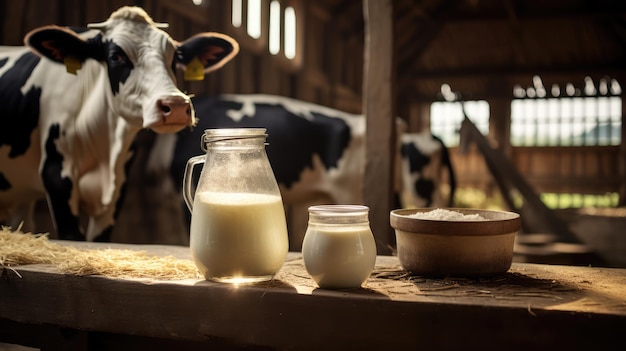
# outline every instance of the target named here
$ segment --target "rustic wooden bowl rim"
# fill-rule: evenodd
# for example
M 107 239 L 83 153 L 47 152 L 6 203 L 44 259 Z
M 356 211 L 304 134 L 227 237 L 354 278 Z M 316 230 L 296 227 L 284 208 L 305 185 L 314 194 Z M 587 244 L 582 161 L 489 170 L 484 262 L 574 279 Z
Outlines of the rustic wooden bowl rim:
M 521 219 L 519 214 L 513 212 L 503 211 L 466 208 L 442 208 L 444 209 L 459 212 L 463 214 L 478 214 L 488 220 L 481 221 L 457 221 L 443 220 L 423 219 L 407 217 L 418 212 L 428 212 L 434 210 L 434 208 L 418 208 L 414 209 L 397 209 L 390 212 L 390 223 L 392 228 L 405 232 L 419 234 L 429 234 L 455 236 L 488 236 L 508 234 L 516 232 L 520 229 L 521 223 Z

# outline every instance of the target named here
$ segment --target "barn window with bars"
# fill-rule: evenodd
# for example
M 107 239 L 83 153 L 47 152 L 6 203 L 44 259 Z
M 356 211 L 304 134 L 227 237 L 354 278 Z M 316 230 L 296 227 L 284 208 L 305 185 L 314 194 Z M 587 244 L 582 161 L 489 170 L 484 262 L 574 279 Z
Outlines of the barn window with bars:
M 540 77 L 534 76 L 532 87 L 524 88 L 518 85 L 513 90 L 514 99 L 511 105 L 511 145 L 516 146 L 578 146 L 621 145 L 621 87 L 615 79 L 606 78 L 600 79 L 596 85 L 591 78 L 587 77 L 582 88 L 577 88 L 571 83 L 566 84 L 564 88 L 554 85 L 549 89 L 545 88 Z
M 566 149 L 572 147 L 589 147 L 618 146 L 622 143 L 621 136 L 622 113 L 621 88 L 617 80 L 605 77 L 595 82 L 587 76 L 580 88 L 570 82 L 562 86 L 554 85 L 547 89 L 539 76 L 535 76 L 530 87 L 515 86 L 513 90 L 514 99 L 511 104 L 511 145 L 521 147 L 554 147 L 561 150 L 558 154 L 567 158 L 564 162 L 557 160 L 562 168 L 569 170 L 569 174 L 584 174 L 588 171 L 598 171 L 598 169 L 583 169 L 583 158 L 573 159 Z M 603 194 L 564 192 L 566 193 L 542 193 L 541 198 L 550 208 L 611 207 L 617 206 L 619 198 L 617 192 L 607 192 Z M 603 169 L 608 166 L 601 162 L 595 166 Z M 606 177 L 607 170 L 597 176 Z

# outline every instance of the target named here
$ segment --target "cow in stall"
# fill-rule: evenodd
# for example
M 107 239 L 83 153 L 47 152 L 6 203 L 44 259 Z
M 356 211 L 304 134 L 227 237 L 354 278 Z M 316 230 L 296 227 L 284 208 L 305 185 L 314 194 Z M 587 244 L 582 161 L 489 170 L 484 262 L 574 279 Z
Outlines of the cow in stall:
M 363 204 L 363 179 L 365 159 L 365 144 L 366 120 L 363 115 L 352 114 L 322 106 L 281 96 L 267 95 L 233 95 L 201 96 L 192 98 L 199 120 L 198 125 L 191 130 L 185 130 L 175 135 L 158 135 L 147 166 L 153 174 L 163 173 L 169 167 L 176 191 L 180 191 L 186 163 L 190 157 L 201 154 L 201 137 L 206 128 L 258 127 L 266 128 L 268 133 L 266 150 L 280 188 L 289 219 L 290 249 L 297 251 L 300 247 L 306 226 L 309 204 Z M 445 147 L 441 141 L 428 133 L 411 134 L 403 133 L 404 123 L 398 121 L 398 130 L 402 138 L 398 140 L 396 166 L 396 191 L 400 207 L 449 206 L 454 195 L 455 182 L 453 170 Z M 448 169 L 450 185 L 450 197 L 447 201 L 439 193 L 442 169 Z M 184 212 L 189 222 L 189 214 L 185 207 Z
M 29 215 L 37 199 L 46 198 L 59 239 L 105 241 L 109 239 L 123 192 L 125 169 L 132 155 L 132 144 L 136 134 L 146 127 L 158 133 L 173 133 L 195 125 L 195 113 L 189 96 L 177 89 L 175 68 L 186 70 L 194 63 L 195 74 L 202 75 L 219 68 L 238 53 L 238 45 L 232 38 L 218 33 L 200 33 L 182 42 L 174 41 L 142 8 L 125 6 L 116 11 L 103 23 L 88 25 L 92 29 L 79 32 L 56 26 L 46 26 L 31 31 L 25 38 L 26 47 L 0 47 L 0 210 L 5 222 L 15 228 L 25 220 L 23 231 L 28 231 Z M 88 217 L 87 229 L 83 230 L 80 219 L 84 216 Z
M 456 187 L 456 181 L 449 155 L 448 150 L 442 140 L 429 132 L 420 133 L 404 133 L 400 135 L 401 149 L 400 175 L 402 184 L 398 190 L 400 198 L 399 204 L 403 207 L 431 207 L 452 206 Z M 448 192 L 449 196 L 445 200 L 442 180 L 445 176 L 444 171 L 447 171 L 448 182 L 449 186 Z

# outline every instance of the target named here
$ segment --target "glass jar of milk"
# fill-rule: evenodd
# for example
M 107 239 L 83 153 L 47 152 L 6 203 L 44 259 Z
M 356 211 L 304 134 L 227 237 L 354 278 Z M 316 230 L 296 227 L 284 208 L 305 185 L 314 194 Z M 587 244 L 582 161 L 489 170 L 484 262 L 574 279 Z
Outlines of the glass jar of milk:
M 234 129 L 206 129 L 201 144 L 207 155 L 195 156 L 188 161 L 183 183 L 183 196 L 191 214 L 190 237 L 190 248 L 192 257 L 197 267 L 207 280 L 239 284 L 271 280 L 284 263 L 288 250 L 288 236 L 285 214 L 279 188 L 265 151 L 266 130 L 262 128 L 238 128 Z M 192 179 L 195 165 L 204 163 L 194 196 L 192 189 Z
M 373 234 L 370 228 L 368 216 L 369 207 L 360 205 L 322 205 L 309 207 L 309 219 L 302 246 L 302 252 L 306 270 L 312 277 L 319 287 L 331 289 L 348 288 L 356 288 L 361 286 L 369 276 L 374 267 L 376 258 L 376 248 Z

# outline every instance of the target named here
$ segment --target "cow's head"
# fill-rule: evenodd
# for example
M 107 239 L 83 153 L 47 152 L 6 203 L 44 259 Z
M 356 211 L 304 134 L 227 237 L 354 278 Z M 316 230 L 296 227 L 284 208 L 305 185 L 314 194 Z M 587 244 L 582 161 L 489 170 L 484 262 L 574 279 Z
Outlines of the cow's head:
M 69 29 L 55 26 L 46 26 L 30 32 L 25 39 L 26 44 L 39 54 L 59 63 L 80 65 L 88 59 L 94 59 L 106 65 L 111 90 L 106 93 L 110 109 L 134 125 L 150 128 L 159 133 L 175 132 L 195 124 L 195 115 L 189 97 L 176 87 L 175 68 L 190 69 L 190 62 L 203 65 L 199 70 L 200 75 L 220 68 L 238 53 L 238 45 L 231 37 L 217 33 L 204 33 L 196 35 L 181 43 L 175 41 L 154 22 L 143 9 L 136 7 L 123 7 L 112 14 L 106 22 L 89 25 L 90 28 L 98 29 L 101 33 L 86 40 Z

